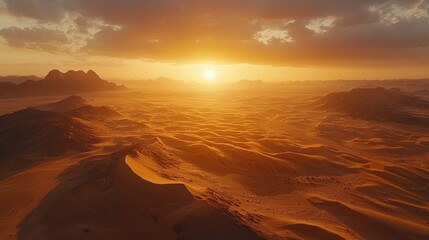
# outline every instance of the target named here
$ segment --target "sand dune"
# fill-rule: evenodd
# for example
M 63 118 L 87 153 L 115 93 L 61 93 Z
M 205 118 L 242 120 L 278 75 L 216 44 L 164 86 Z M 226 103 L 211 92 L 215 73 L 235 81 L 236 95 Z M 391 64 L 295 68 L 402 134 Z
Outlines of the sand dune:
M 67 115 L 79 118 L 86 119 L 99 119 L 112 118 L 116 118 L 121 117 L 121 114 L 107 107 L 103 106 L 99 107 L 95 107 L 90 105 L 86 105 L 86 106 L 81 107 L 67 112 Z
M 335 111 L 320 111 L 313 103 L 323 95 L 300 93 L 285 94 L 274 89 L 268 94 L 266 85 L 263 93 L 236 90 L 224 91 L 178 93 L 86 95 L 82 105 L 69 103 L 59 109 L 69 109 L 60 113 L 30 109 L 54 116 L 61 116 L 90 128 L 99 141 L 89 148 L 60 155 L 21 171 L 8 174 L 6 169 L 0 170 L 0 194 L 5 197 L 0 200 L 0 232 L 4 232 L 0 239 L 195 239 L 427 239 L 429 235 L 429 184 L 429 129 L 421 124 L 399 124 L 389 119 L 370 121 Z M 418 107 L 422 116 L 429 113 L 424 109 L 425 102 L 397 91 L 377 89 L 387 94 L 380 98 L 372 93 L 375 101 L 388 101 L 406 114 Z M 360 102 L 348 93 L 340 103 L 359 110 Z M 34 179 L 44 179 L 42 183 L 24 191 L 21 186 L 32 183 Z M 25 144 L 19 148 L 33 151 Z M 78 134 L 71 137 L 74 142 L 78 138 Z M 50 101 L 43 99 L 43 107 Z M 28 105 L 38 105 L 30 100 Z M 53 97 L 50 102 L 59 102 Z M 13 125 L 9 122 L 1 127 Z M 17 144 L 23 140 L 12 140 Z
M 51 155 L 61 155 L 70 150 L 82 151 L 88 149 L 88 145 L 97 142 L 97 137 L 91 132 L 90 127 L 86 126 L 78 121 L 60 113 L 39 110 L 31 108 L 15 112 L 14 114 L 5 115 L 0 117 L 0 147 L 0 156 L 4 157 L 12 155 L 33 154 L 37 153 Z
M 319 102 L 321 109 L 331 110 L 341 112 L 356 118 L 365 120 L 386 121 L 396 122 L 404 124 L 420 124 L 425 126 L 429 126 L 429 119 L 426 114 L 429 109 L 429 102 L 414 96 L 409 95 L 402 92 L 398 89 L 393 89 L 387 90 L 383 88 L 378 88 L 368 89 L 363 88 L 359 89 L 354 89 L 348 92 L 332 93 L 320 100 Z M 409 109 L 417 109 L 417 111 L 412 111 Z
M 70 111 L 89 105 L 88 101 L 87 101 L 81 97 L 77 96 L 74 95 L 61 100 L 56 102 L 50 103 L 44 105 L 36 106 L 34 108 L 47 111 L 60 112 L 62 113 Z
M 139 239 L 143 236 L 150 239 L 260 239 L 249 228 L 238 224 L 228 215 L 200 200 L 196 200 L 183 184 L 173 183 L 155 184 L 146 180 L 138 175 L 140 172 L 135 164 L 126 164 L 123 154 L 131 150 L 121 152 L 89 159 L 69 168 L 58 177 L 59 183 L 43 200 L 21 223 L 17 238 L 24 239 L 34 238 L 48 239 Z M 43 223 L 42 226 L 34 225 L 35 222 Z
M 93 106 L 87 101 L 81 97 L 77 96 L 71 96 L 66 98 L 59 101 L 43 105 L 32 107 L 34 108 L 47 111 L 51 111 L 65 114 L 65 115 L 78 118 L 89 120 L 93 119 L 114 118 L 121 117 L 121 114 L 105 106 Z

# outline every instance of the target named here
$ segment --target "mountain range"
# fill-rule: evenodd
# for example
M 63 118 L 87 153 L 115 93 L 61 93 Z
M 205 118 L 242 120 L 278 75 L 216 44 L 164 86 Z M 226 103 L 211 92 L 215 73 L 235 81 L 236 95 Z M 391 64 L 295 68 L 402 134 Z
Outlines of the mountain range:
M 25 97 L 55 95 L 69 95 L 89 92 L 112 91 L 119 91 L 128 89 L 124 86 L 118 86 L 117 84 L 101 79 L 94 71 L 90 70 L 85 73 L 84 71 L 70 71 L 63 73 L 58 70 L 51 70 L 44 79 L 38 80 L 29 79 L 24 82 L 18 84 L 13 82 L 0 82 L 0 97 L 2 98 Z

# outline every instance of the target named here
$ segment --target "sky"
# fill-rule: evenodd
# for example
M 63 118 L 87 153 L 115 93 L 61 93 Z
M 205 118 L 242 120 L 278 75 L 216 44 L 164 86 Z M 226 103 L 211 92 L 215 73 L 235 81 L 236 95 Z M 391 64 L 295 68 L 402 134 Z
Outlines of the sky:
M 236 81 L 242 79 L 272 81 L 303 80 L 354 79 L 429 78 L 429 0 L 228 0 L 0 0 L 0 75 L 34 75 L 45 76 L 50 69 L 65 71 L 72 69 L 94 70 L 106 79 L 143 79 L 165 77 L 188 81 L 199 81 L 207 70 L 214 71 L 219 81 Z

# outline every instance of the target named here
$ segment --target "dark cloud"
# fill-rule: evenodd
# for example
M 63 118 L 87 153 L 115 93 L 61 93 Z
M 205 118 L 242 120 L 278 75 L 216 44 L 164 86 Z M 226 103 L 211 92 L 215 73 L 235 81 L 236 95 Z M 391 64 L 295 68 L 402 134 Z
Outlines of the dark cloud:
M 62 7 L 63 0 L 2 0 L 6 3 L 9 13 L 18 16 L 26 17 L 36 19 L 42 21 L 58 21 L 64 17 L 64 10 Z
M 68 40 L 64 33 L 61 31 L 43 28 L 41 27 L 28 28 L 9 27 L 0 30 L 0 36 L 4 38 L 7 44 L 14 47 L 25 48 L 37 50 L 50 51 L 61 51 L 66 50 L 63 45 L 67 44 Z
M 57 21 L 66 15 L 75 17 L 75 25 L 85 30 L 94 19 L 102 21 L 104 27 L 90 39 L 82 50 L 92 54 L 113 56 L 127 58 L 144 58 L 158 61 L 187 62 L 210 60 L 225 62 L 283 65 L 315 65 L 392 64 L 423 64 L 429 62 L 429 43 L 428 0 L 422 0 L 248 0 L 186 0 L 51 0 L 5 0 L 11 14 L 33 18 L 42 21 Z M 269 29 L 274 29 L 276 33 L 287 34 L 293 41 L 282 41 L 282 37 L 274 36 L 272 41 L 256 41 L 257 33 Z

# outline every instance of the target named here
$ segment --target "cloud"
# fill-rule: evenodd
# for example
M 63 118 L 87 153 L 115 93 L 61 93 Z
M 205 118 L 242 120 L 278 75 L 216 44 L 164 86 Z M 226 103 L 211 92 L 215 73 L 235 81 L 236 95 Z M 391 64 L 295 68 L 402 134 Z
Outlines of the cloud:
M 64 45 L 68 43 L 68 40 L 64 33 L 61 31 L 54 30 L 40 27 L 28 28 L 9 27 L 0 30 L 0 36 L 4 38 L 7 44 L 13 47 L 32 49 L 36 50 L 53 51 L 65 51 Z
M 62 0 L 3 0 L 7 7 L 8 12 L 13 15 L 31 18 L 43 21 L 55 21 L 59 20 L 63 18 L 64 11 L 62 8 Z
M 147 0 L 143 1 L 129 0 L 5 0 L 9 14 L 35 19 L 43 24 L 57 24 L 67 18 L 72 20 L 75 31 L 86 34 L 79 50 L 92 55 L 147 59 L 155 61 L 182 62 L 199 62 L 209 60 L 228 63 L 249 63 L 279 65 L 314 65 L 323 66 L 328 65 L 425 64 L 429 62 L 429 17 L 427 0 L 285 0 L 186 0 Z

